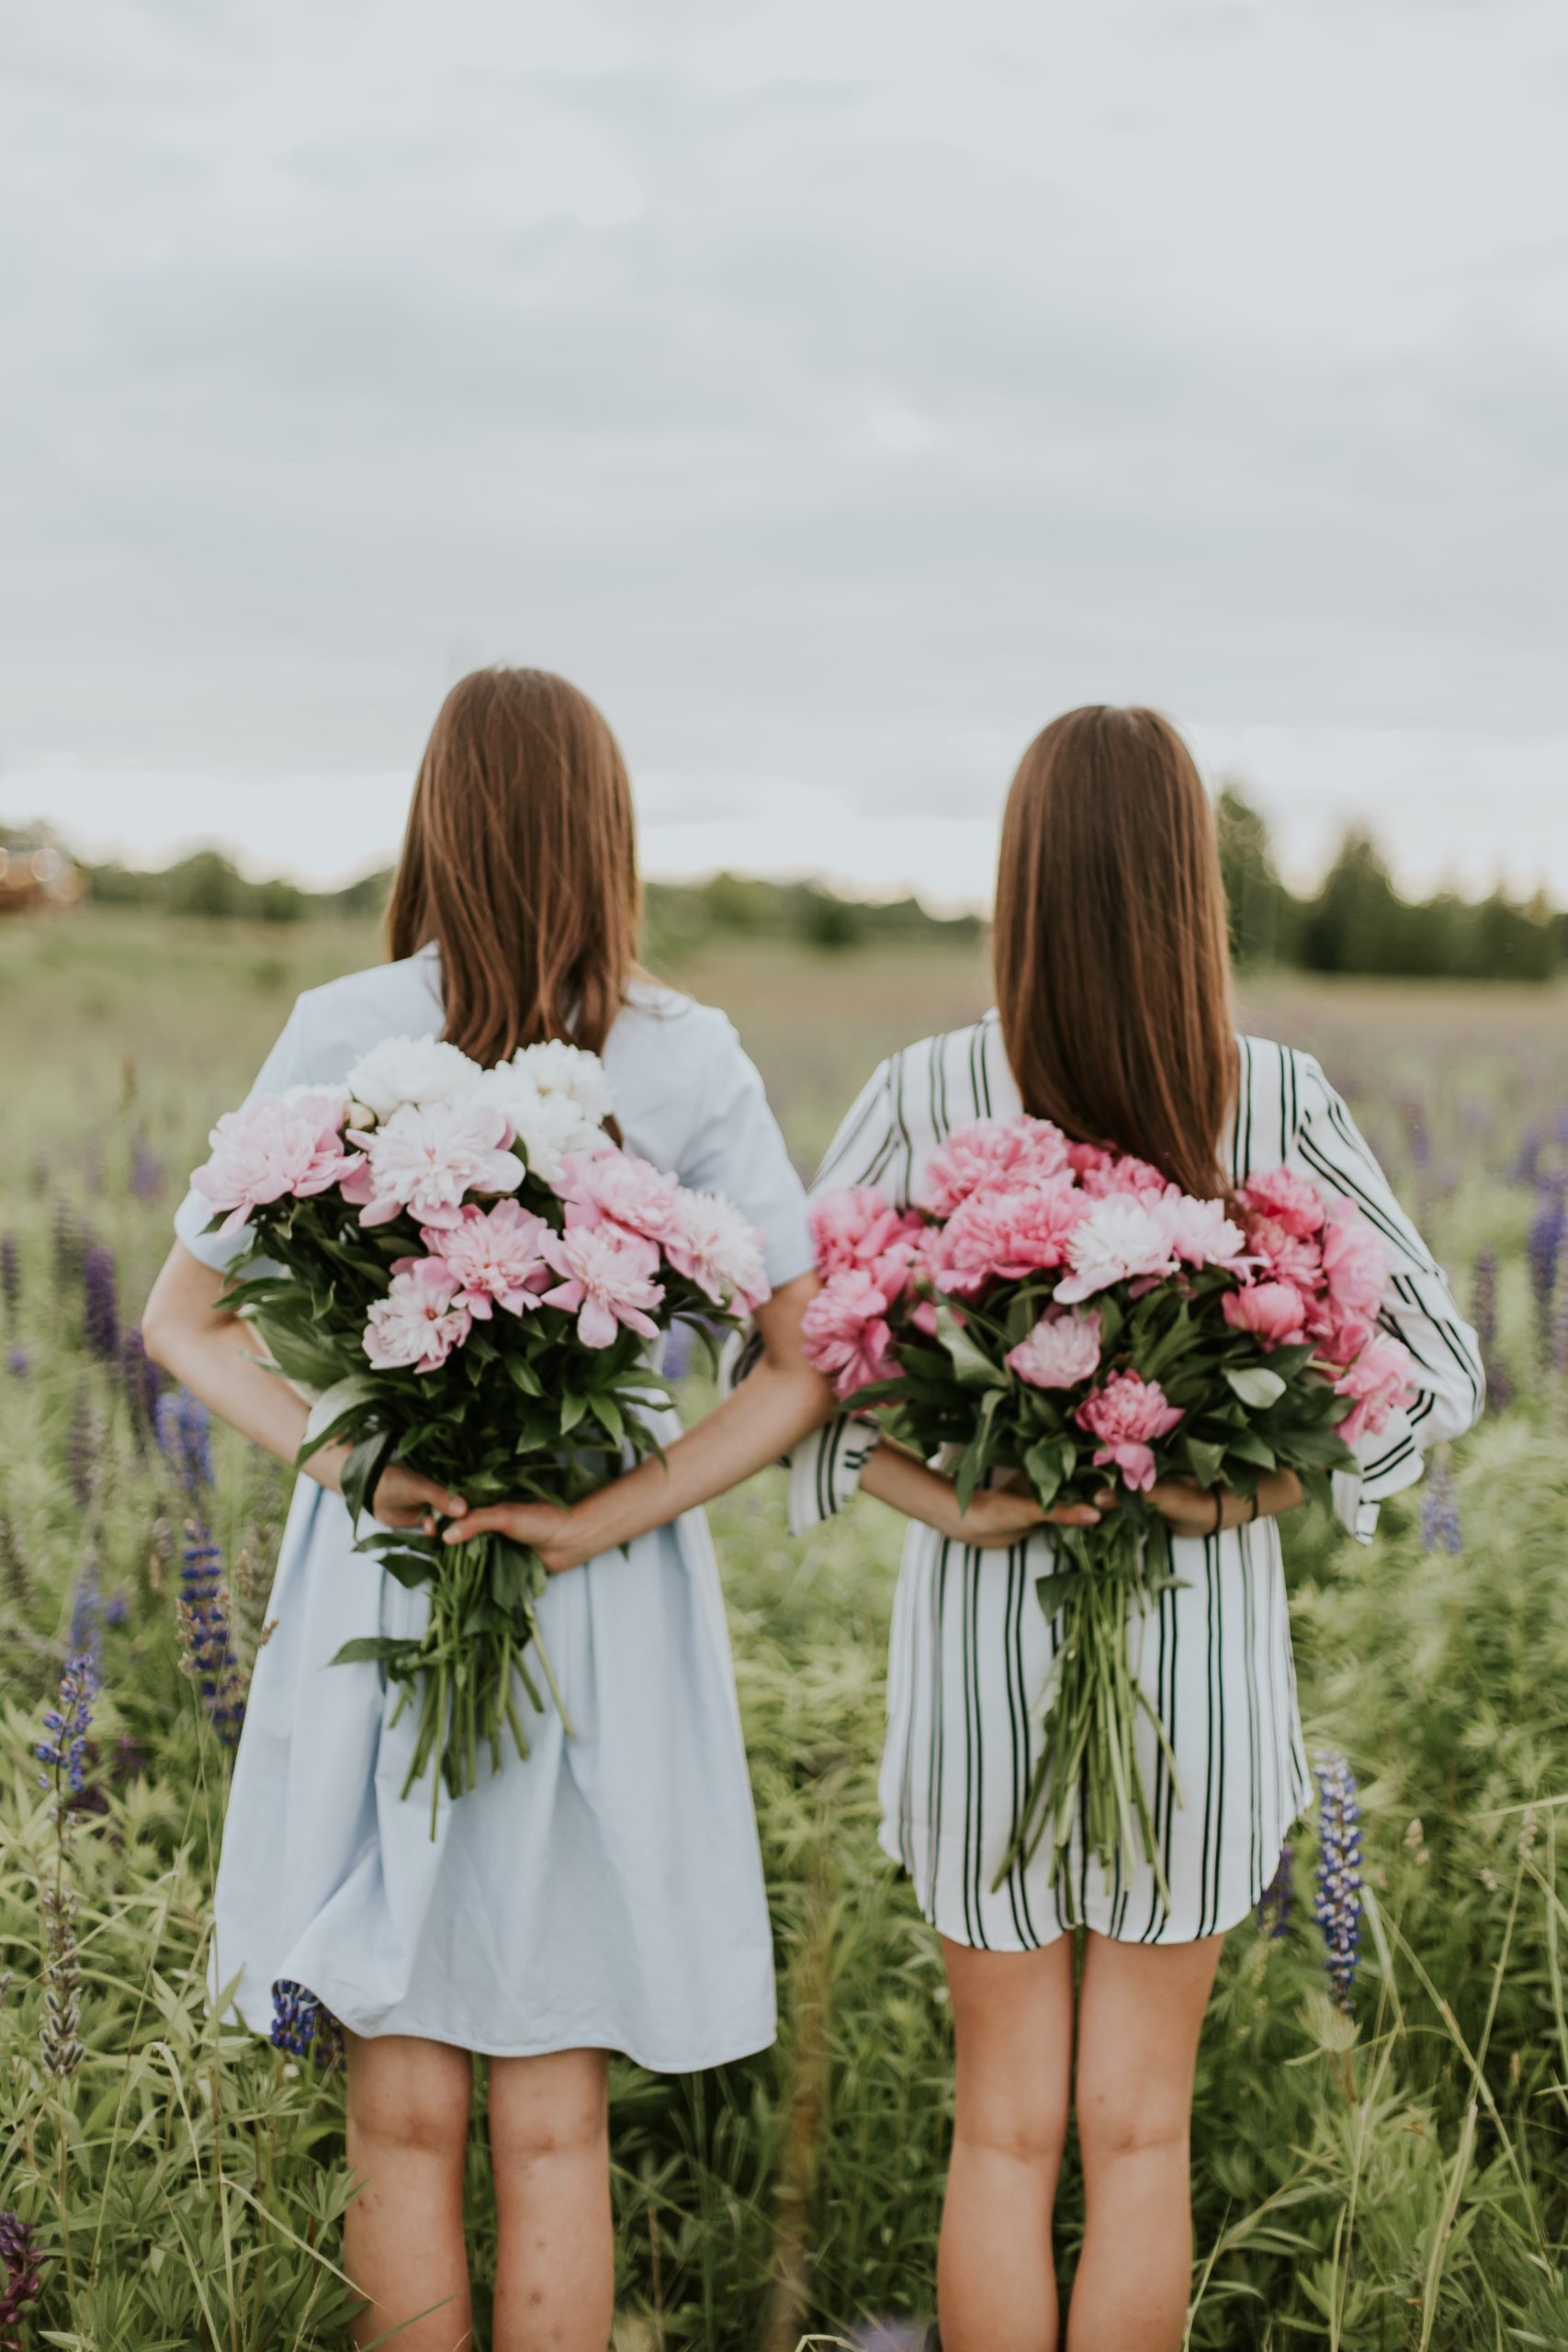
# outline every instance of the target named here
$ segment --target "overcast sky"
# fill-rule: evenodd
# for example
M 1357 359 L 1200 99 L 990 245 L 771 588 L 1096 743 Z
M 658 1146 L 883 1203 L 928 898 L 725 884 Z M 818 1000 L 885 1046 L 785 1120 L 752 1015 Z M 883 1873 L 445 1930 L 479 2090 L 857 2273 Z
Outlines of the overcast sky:
M 966 0 L 637 1 L 76 0 L 9 17 L 0 42 L 0 808 L 147 858 L 199 834 L 233 842 L 255 869 L 339 876 L 391 850 L 417 752 L 449 679 L 481 660 L 561 667 L 602 701 L 633 761 L 650 866 L 817 867 L 869 888 L 984 894 L 998 800 L 1022 743 L 1058 707 L 1098 697 L 1150 699 L 1189 727 L 1210 771 L 1246 775 L 1304 875 L 1348 816 L 1370 820 L 1410 879 L 1547 879 L 1568 899 L 1568 708 L 1564 708 L 1568 238 L 1560 149 L 1568 67 L 1562 8 L 1462 0 Z

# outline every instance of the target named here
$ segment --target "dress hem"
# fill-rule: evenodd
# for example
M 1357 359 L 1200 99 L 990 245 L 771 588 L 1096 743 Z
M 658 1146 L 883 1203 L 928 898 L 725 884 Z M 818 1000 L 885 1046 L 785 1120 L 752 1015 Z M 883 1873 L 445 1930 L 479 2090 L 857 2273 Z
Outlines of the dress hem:
M 499 2047 L 421 2025 L 402 2022 L 368 2030 L 337 2008 L 314 1986 L 306 1987 L 351 2032 L 367 2041 L 400 2035 L 468 2051 L 471 2055 L 500 2059 L 553 2055 L 578 2049 L 602 2049 L 625 2057 L 643 2071 L 657 2074 L 680 2075 L 701 2072 L 758 2055 L 773 2046 L 777 2038 L 777 2018 L 761 2039 L 748 2039 L 736 2048 L 701 2057 L 659 2058 L 647 2057 L 623 2039 L 609 2033 L 578 2032 L 546 2036 L 536 2041 Z M 270 2040 L 270 2026 L 254 2025 L 237 2000 L 231 2006 L 244 2029 L 263 2039 Z
M 1073 1926 L 1059 1922 L 1054 1934 L 1040 1937 L 1032 1942 L 1000 1939 L 986 1943 L 977 1942 L 969 1933 L 954 1932 L 937 1919 L 910 1871 L 886 1819 L 878 1826 L 878 1847 L 910 1883 L 922 1918 L 942 1938 L 969 1949 L 1013 1953 L 1048 1949 L 1075 1929 Z M 1245 1905 L 1206 1929 L 1202 1936 L 1149 1935 L 1117 1935 L 1088 1919 L 1076 1923 L 1110 1940 L 1149 1948 L 1170 1948 L 1206 1940 L 1228 1932 L 1254 1911 L 1272 1880 L 1272 1870 L 1255 1888 Z M 1287 1814 L 1279 1829 L 1274 1867 L 1292 1827 L 1312 1804 L 1310 1791 L 1301 1794 L 1294 1809 Z

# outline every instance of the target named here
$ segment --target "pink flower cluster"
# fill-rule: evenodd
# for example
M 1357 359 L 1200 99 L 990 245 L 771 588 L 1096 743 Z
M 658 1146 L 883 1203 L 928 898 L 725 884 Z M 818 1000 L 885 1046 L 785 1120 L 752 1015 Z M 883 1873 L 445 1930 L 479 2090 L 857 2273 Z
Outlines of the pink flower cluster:
M 870 1186 L 833 1193 L 816 1203 L 811 1221 L 823 1287 L 806 1316 L 807 1353 L 843 1398 L 898 1374 L 898 1331 L 935 1332 L 942 1305 L 957 1322 L 997 1284 L 1049 1277 L 1049 1306 L 1004 1360 L 1018 1380 L 1041 1389 L 1077 1390 L 1101 1373 L 1102 1319 L 1091 1302 L 1118 1291 L 1132 1304 L 1156 1285 L 1219 1267 L 1235 1279 L 1219 1296 L 1224 1321 L 1268 1350 L 1305 1340 L 1352 1406 L 1339 1427 L 1348 1442 L 1383 1426 L 1391 1410 L 1412 1395 L 1406 1351 L 1376 1329 L 1387 1272 L 1378 1234 L 1348 1200 L 1325 1201 L 1311 1182 L 1284 1167 L 1258 1173 L 1229 1201 L 1188 1196 L 1145 1161 L 1066 1138 L 1051 1122 L 1026 1118 L 979 1121 L 953 1134 L 929 1160 L 914 1190 L 915 1207 L 899 1211 Z M 1145 1488 L 1156 1474 L 1152 1444 L 1182 1419 L 1159 1386 L 1126 1371 L 1113 1373 L 1075 1409 L 1077 1422 L 1101 1442 L 1096 1463 L 1115 1465 L 1129 1485 Z
M 283 1096 L 260 1096 L 220 1118 L 209 1136 L 211 1158 L 192 1175 L 192 1186 L 224 1220 L 220 1229 L 225 1236 L 248 1223 L 254 1210 L 287 1197 L 310 1197 L 344 1182 L 359 1166 L 357 1155 L 344 1150 L 342 1125 L 347 1105 L 346 1092 L 301 1089 Z

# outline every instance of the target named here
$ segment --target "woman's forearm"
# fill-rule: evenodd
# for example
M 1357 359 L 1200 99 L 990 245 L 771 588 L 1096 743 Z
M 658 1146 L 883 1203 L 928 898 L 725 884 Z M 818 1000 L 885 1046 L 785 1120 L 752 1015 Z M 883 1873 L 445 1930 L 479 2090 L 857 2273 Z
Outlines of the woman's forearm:
M 254 1336 L 243 1322 L 218 1310 L 224 1280 L 181 1250 L 160 1274 L 142 1317 L 143 1339 L 152 1358 L 220 1419 L 283 1463 L 292 1466 L 304 1438 L 309 1408 L 299 1394 L 261 1360 Z M 306 1472 L 322 1485 L 336 1490 L 345 1449 L 334 1445 L 311 1456 Z
M 801 1361 L 777 1365 L 764 1361 L 739 1386 L 668 1448 L 663 1463 L 651 1456 L 575 1508 L 564 1548 L 574 1557 L 588 1560 L 714 1498 L 780 1458 L 829 1416 L 833 1402 L 829 1385 Z

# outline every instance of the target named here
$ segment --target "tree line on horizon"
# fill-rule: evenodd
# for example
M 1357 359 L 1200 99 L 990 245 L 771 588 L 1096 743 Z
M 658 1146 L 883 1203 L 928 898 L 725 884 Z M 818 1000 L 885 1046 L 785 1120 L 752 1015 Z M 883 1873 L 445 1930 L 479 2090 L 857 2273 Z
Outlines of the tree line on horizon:
M 1541 894 L 1517 900 L 1500 887 L 1480 899 L 1447 888 L 1420 900 L 1402 896 L 1371 832 L 1350 827 L 1315 892 L 1297 896 L 1280 877 L 1267 821 L 1235 785 L 1225 785 L 1217 801 L 1218 840 L 1237 963 L 1357 976 L 1546 981 L 1568 966 L 1568 911 L 1553 909 Z M 886 901 L 846 898 L 812 880 L 783 882 L 722 872 L 698 883 L 649 882 L 645 895 L 649 955 L 676 955 L 728 934 L 792 939 L 826 953 L 919 936 L 976 945 L 987 928 L 979 914 L 939 917 L 912 897 Z M 311 893 L 282 878 L 252 882 L 216 849 L 202 849 L 160 871 L 85 863 L 85 895 L 97 904 L 142 907 L 170 915 L 286 922 L 323 915 L 374 920 L 385 906 L 391 873 L 381 869 L 336 890 Z

